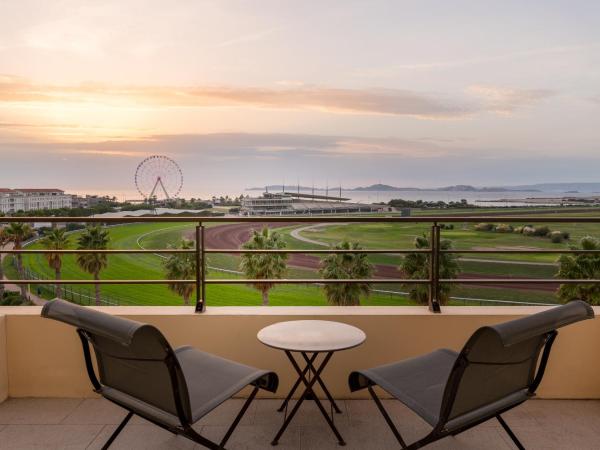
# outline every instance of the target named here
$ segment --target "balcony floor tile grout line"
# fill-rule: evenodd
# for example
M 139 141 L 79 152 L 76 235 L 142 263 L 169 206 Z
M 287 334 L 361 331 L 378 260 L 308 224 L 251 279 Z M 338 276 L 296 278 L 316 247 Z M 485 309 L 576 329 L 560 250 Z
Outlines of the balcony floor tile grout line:
M 67 413 L 57 425 L 65 424 L 64 422 L 74 413 L 75 413 L 80 406 L 85 402 L 85 398 L 80 398 L 79 401 L 70 412 Z
M 91 440 L 86 447 L 86 449 L 89 449 L 99 437 L 100 436 L 101 436 L 104 430 L 111 426 L 112 425 L 106 424 L 105 423 Z

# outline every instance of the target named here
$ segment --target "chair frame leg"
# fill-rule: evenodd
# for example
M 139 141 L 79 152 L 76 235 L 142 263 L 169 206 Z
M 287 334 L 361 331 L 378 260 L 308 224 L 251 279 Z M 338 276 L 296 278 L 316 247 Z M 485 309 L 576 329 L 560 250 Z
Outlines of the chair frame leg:
M 428 435 L 421 439 L 408 445 L 405 442 L 400 433 L 382 404 L 371 384 L 367 388 L 378 408 L 392 432 L 398 441 L 402 449 L 409 450 L 416 450 L 443 438 L 449 436 L 449 433 L 442 431 L 437 427 L 432 430 Z
M 139 416 L 176 435 L 180 435 L 194 442 L 212 450 L 221 450 L 225 449 L 225 445 L 241 421 L 258 392 L 259 388 L 255 386 L 251 393 L 240 410 L 219 444 L 212 441 L 201 435 L 190 426 L 184 428 L 178 427 L 169 427 L 150 418 Z M 119 403 L 112 402 L 128 410 L 128 414 L 101 449 L 107 450 L 135 413 Z
M 125 418 L 123 420 L 102 447 L 102 450 L 107 450 L 112 444 L 117 437 L 122 431 L 132 417 L 134 413 L 130 411 L 129 411 Z
M 517 447 L 520 450 L 525 450 L 525 448 L 518 439 L 512 430 L 504 420 L 499 413 L 496 417 L 496 418 L 501 425 L 502 427 L 509 436 L 513 442 Z
M 224 447 L 227 442 L 245 414 L 247 410 L 257 394 L 259 389 L 258 387 L 254 387 L 253 391 L 247 399 L 236 417 L 227 431 L 225 435 L 220 442 L 220 446 Z
M 455 431 L 451 432 L 444 431 L 435 427 L 430 434 L 419 440 L 409 445 L 406 444 L 402 437 L 374 390 L 372 386 L 367 386 L 368 390 L 374 401 L 389 427 L 403 449 L 408 450 L 418 449 L 448 436 L 455 436 L 482 423 L 495 417 L 516 446 L 520 450 L 525 450 L 525 448 L 499 413 L 494 416 L 487 417 Z M 502 411 L 504 412 L 512 407 Z
M 383 405 L 372 387 L 373 386 L 368 386 L 368 390 L 374 401 L 379 410 L 383 416 L 386 422 L 403 449 L 408 448 L 400 433 L 387 412 L 383 406 Z

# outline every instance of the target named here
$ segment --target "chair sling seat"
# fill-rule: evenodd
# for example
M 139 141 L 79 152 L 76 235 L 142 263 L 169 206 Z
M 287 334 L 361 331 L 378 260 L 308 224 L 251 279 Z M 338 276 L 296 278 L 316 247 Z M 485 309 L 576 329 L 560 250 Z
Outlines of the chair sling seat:
M 272 372 L 261 370 L 222 358 L 196 349 L 190 346 L 176 348 L 175 353 L 183 372 L 189 393 L 193 424 L 228 399 L 250 384 L 254 384 L 272 392 L 276 381 Z
M 272 392 L 275 381 L 272 372 L 260 370 L 219 357 L 196 349 L 190 346 L 184 346 L 175 349 L 175 353 L 184 375 L 188 390 L 192 415 L 190 423 L 195 423 L 211 411 L 249 385 L 254 384 Z M 175 427 L 181 425 L 178 417 L 117 389 L 103 385 L 98 393 L 115 402 L 134 411 L 138 414 Z
M 448 349 L 440 349 L 425 355 L 412 358 L 399 362 L 388 364 L 365 370 L 361 370 L 353 373 L 349 380 L 351 392 L 364 388 L 369 384 L 376 384 L 411 409 L 432 426 L 438 422 L 442 399 L 447 380 L 459 353 Z

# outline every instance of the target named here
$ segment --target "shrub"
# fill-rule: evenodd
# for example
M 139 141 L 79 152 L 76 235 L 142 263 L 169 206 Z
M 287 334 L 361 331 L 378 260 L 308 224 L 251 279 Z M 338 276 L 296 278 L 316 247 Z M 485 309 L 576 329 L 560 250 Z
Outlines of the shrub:
M 570 238 L 570 232 L 561 232 L 561 234 L 564 240 L 569 240 Z
M 454 224 L 441 224 L 439 225 L 442 230 L 453 230 L 454 228 Z
M 496 232 L 505 233 L 510 233 L 514 231 L 514 229 L 512 225 L 508 224 L 500 224 L 496 226 L 495 230 Z
M 583 280 L 596 278 L 598 274 L 598 267 L 600 267 L 600 255 L 595 253 L 589 254 L 563 254 L 559 259 L 560 266 L 556 277 L 562 279 L 578 279 Z M 558 296 L 561 302 L 565 303 L 572 300 L 578 299 L 583 300 L 593 305 L 600 305 L 600 284 L 562 284 L 558 291 Z M 600 241 L 594 238 L 588 236 L 580 239 L 580 245 L 571 247 L 573 250 L 600 250 Z
M 514 233 L 523 234 L 524 226 L 520 226 L 513 229 Z
M 2 299 L 0 299 L 0 306 L 12 306 L 29 305 L 29 302 L 27 300 L 23 300 L 20 293 L 16 292 L 5 291 Z
M 551 242 L 554 243 L 558 244 L 563 242 L 564 241 L 564 237 L 562 232 L 558 231 L 554 231 L 549 234 L 549 235 Z
M 533 235 L 536 236 L 544 237 L 549 235 L 551 232 L 550 228 L 547 226 L 539 226 L 541 227 L 536 227 L 535 226 Z
M 69 231 L 73 231 L 83 229 L 85 228 L 85 225 L 77 223 L 67 223 L 65 226 L 66 230 Z
M 536 230 L 534 227 L 528 225 L 523 227 L 522 234 L 525 235 L 529 236 L 533 236 Z
M 490 231 L 494 230 L 494 224 L 490 223 L 480 223 L 474 226 L 476 231 Z

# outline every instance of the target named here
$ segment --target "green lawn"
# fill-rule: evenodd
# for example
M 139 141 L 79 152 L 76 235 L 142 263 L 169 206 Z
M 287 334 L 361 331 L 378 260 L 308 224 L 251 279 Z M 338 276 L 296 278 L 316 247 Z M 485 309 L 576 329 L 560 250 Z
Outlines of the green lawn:
M 429 231 L 429 224 L 411 224 L 370 223 L 363 224 L 335 225 L 301 232 L 303 236 L 333 245 L 343 239 L 358 241 L 366 248 L 412 248 L 414 238 Z M 507 264 L 501 261 L 542 262 L 551 263 L 556 261 L 558 255 L 503 255 L 482 254 L 465 256 L 489 261 L 460 261 L 463 273 L 487 276 L 552 277 L 556 271 L 556 266 L 529 264 L 525 265 Z M 161 223 L 157 224 L 130 224 L 110 228 L 111 248 L 137 248 L 139 244 L 149 249 L 175 245 L 183 235 L 192 236 L 195 224 Z M 510 233 L 479 232 L 474 230 L 474 224 L 455 223 L 455 230 L 442 230 L 442 237 L 452 240 L 456 249 L 493 248 L 568 248 L 569 243 L 553 244 L 546 238 L 531 237 Z M 166 285 L 102 285 L 102 293 L 109 301 L 121 304 L 171 305 L 182 304 L 182 300 L 167 289 Z M 136 255 L 109 255 L 109 267 L 100 275 L 104 279 L 154 279 L 163 278 L 162 258 L 156 255 Z M 504 289 L 465 285 L 456 287 L 452 295 L 463 297 L 520 301 L 557 302 L 554 293 L 547 291 Z M 319 285 L 280 285 L 271 290 L 271 305 L 325 305 L 326 301 Z M 210 305 L 260 305 L 261 295 L 250 286 L 238 285 L 208 285 L 206 302 Z M 208 258 L 208 278 L 238 278 L 239 256 L 210 254 Z M 552 217 L 580 216 L 581 213 L 566 213 L 547 215 L 551 229 L 571 232 L 573 242 L 586 235 L 600 236 L 600 226 L 593 224 L 551 224 Z M 372 305 L 401 305 L 410 303 L 402 294 L 374 293 L 362 303 Z M 42 255 L 24 256 L 25 266 L 49 280 L 54 277 Z M 73 256 L 64 256 L 63 279 L 91 279 L 90 275 L 82 272 L 78 267 Z M 297 240 L 289 233 L 299 225 L 279 228 L 290 249 L 310 249 L 323 247 Z M 398 265 L 402 256 L 383 254 L 370 256 L 372 263 Z M 287 276 L 291 278 L 316 278 L 317 274 L 311 270 L 290 268 Z M 82 301 L 92 296 L 93 285 L 70 287 L 75 292 L 74 299 L 81 297 Z M 404 292 L 407 288 L 397 285 L 377 285 L 375 289 Z M 6 257 L 4 265 L 9 277 L 16 276 L 10 257 Z M 40 292 L 49 299 L 52 294 L 49 289 Z M 428 211 L 428 213 L 446 214 L 451 211 Z M 74 249 L 77 233 L 71 234 Z M 488 209 L 490 213 L 499 209 Z M 212 223 L 206 226 L 220 226 Z M 584 214 L 596 215 L 600 212 Z M 503 222 L 499 216 L 497 223 Z
M 165 248 L 167 244 L 176 243 L 183 233 L 193 230 L 193 225 L 174 224 L 171 226 L 163 224 L 134 224 L 110 228 L 111 248 L 138 248 L 138 240 L 145 248 Z M 108 300 L 119 304 L 168 305 L 182 305 L 182 299 L 170 292 L 165 285 L 104 285 L 101 292 Z M 101 279 L 156 279 L 165 277 L 162 268 L 162 259 L 155 255 L 114 255 L 109 256 L 109 266 L 101 275 Z M 280 306 L 303 305 L 327 305 L 321 288 L 313 285 L 281 285 L 272 289 L 270 296 L 270 304 Z M 207 285 L 207 304 L 213 306 L 240 305 L 261 305 L 261 297 L 258 291 L 249 286 L 241 285 Z M 23 257 L 25 266 L 44 277 L 51 279 L 53 274 L 42 255 L 28 255 Z M 90 275 L 80 270 L 75 261 L 75 256 L 65 254 L 63 262 L 63 279 L 91 279 Z M 403 305 L 411 303 L 403 296 L 375 294 L 362 303 L 366 305 Z M 216 264 L 220 267 L 225 266 L 233 270 L 237 269 L 237 258 L 229 255 L 210 255 L 209 265 Z M 74 292 L 73 300 L 91 300 L 93 285 L 66 286 Z M 239 275 L 209 269 L 208 278 L 239 278 Z M 290 277 L 300 278 L 315 275 L 309 271 L 290 269 Z M 12 263 L 9 257 L 5 261 L 5 266 L 11 271 Z M 52 296 L 49 290 L 40 293 L 48 299 Z M 71 242 L 75 242 L 78 232 L 71 235 Z M 33 249 L 39 247 L 34 244 L 27 248 Z M 32 291 L 37 292 L 37 286 L 32 286 Z
M 552 243 L 548 238 L 538 237 L 531 237 L 515 233 L 503 233 L 476 231 L 473 224 L 454 223 L 455 229 L 451 230 L 442 230 L 442 238 L 452 240 L 454 249 L 461 250 L 504 248 L 509 249 L 568 249 L 570 245 L 577 243 L 583 236 L 591 236 L 600 237 L 600 224 L 557 224 L 550 221 L 546 224 L 553 230 L 565 231 L 571 233 L 570 241 L 559 244 Z M 333 245 L 344 239 L 360 242 L 364 248 L 381 249 L 389 248 L 404 249 L 413 248 L 414 237 L 430 233 L 430 226 L 426 224 L 399 223 L 365 223 L 359 224 L 335 225 L 302 231 L 301 235 L 307 238 Z M 464 257 L 494 260 L 533 262 L 555 262 L 559 255 L 551 254 L 482 254 L 478 255 L 464 255 Z M 388 264 L 399 264 L 402 257 L 389 255 L 378 255 L 372 257 L 373 262 Z M 323 248 L 313 244 L 298 241 L 290 237 L 294 241 L 293 246 L 303 248 Z M 503 223 L 499 219 L 497 223 Z M 524 224 L 513 224 L 519 226 Z

